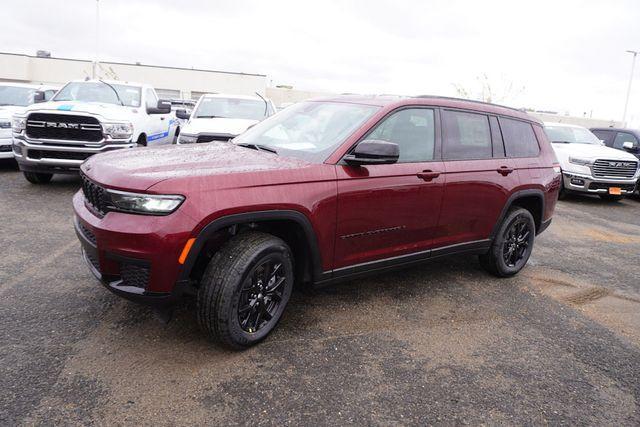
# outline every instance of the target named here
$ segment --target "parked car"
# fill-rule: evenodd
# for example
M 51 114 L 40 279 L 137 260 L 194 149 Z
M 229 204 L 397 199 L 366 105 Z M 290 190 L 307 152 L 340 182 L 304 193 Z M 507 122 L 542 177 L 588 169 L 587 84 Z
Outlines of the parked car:
M 196 297 L 199 324 L 209 335 L 233 348 L 245 348 L 265 338 L 282 316 L 295 282 L 302 286 L 319 286 L 453 254 L 479 255 L 481 265 L 497 277 L 513 276 L 524 267 L 533 249 L 534 237 L 550 225 L 560 186 L 560 170 L 541 123 L 522 111 L 483 103 L 439 97 L 396 98 L 352 96 L 298 103 L 257 124 L 233 141 L 107 153 L 90 159 L 81 166 L 83 188 L 73 198 L 76 230 L 88 268 L 112 293 L 165 310 L 181 298 Z
M 139 145 L 171 143 L 177 124 L 171 116 L 171 107 L 169 101 L 159 100 L 153 87 L 145 84 L 98 80 L 78 80 L 66 84 L 50 101 L 32 105 L 13 117 L 13 149 L 20 168 L 29 182 L 39 184 L 50 182 L 53 174 L 64 173 L 77 173 L 82 162 L 94 154 L 134 147 Z
M 640 158 L 640 130 L 608 127 L 610 128 L 594 128 L 590 129 L 606 146 L 620 150 L 626 151 Z
M 574 192 L 597 195 L 606 200 L 621 200 L 625 195 L 634 193 L 639 176 L 638 159 L 634 156 L 628 153 L 608 147 L 599 140 L 597 136 L 584 127 L 561 123 L 545 123 L 545 130 L 560 163 L 563 177 L 563 184 L 561 192 L 561 198 L 565 193 Z
M 250 96 L 219 94 L 206 94 L 201 96 L 191 115 L 184 111 L 176 111 L 177 118 L 188 119 L 188 121 L 181 130 L 181 134 L 177 141 L 178 144 L 201 143 L 216 141 L 227 141 L 235 137 L 265 118 L 275 113 L 275 107 L 271 101 L 259 96 Z
M 35 102 L 35 96 L 37 92 L 42 92 L 39 96 L 45 99 L 50 99 L 54 95 L 58 88 L 46 85 L 16 83 L 10 82 L 4 82 L 0 84 L 0 159 L 9 159 L 14 157 L 12 150 L 11 120 L 13 115 L 22 111 L 28 106 Z

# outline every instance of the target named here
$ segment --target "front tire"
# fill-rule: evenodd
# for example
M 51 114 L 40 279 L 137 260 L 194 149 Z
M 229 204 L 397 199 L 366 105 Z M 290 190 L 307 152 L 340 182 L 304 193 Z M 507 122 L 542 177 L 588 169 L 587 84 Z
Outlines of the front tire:
M 42 184 L 46 184 L 50 182 L 53 176 L 53 174 L 44 173 L 28 172 L 24 171 L 23 174 L 24 176 L 30 183 L 38 185 Z
M 517 274 L 526 264 L 530 256 L 533 249 L 535 234 L 535 222 L 532 215 L 528 210 L 521 208 L 512 208 L 507 214 L 502 223 L 493 241 L 490 249 L 486 254 L 480 255 L 479 259 L 482 267 L 490 273 L 498 277 L 508 277 Z
M 272 235 L 260 232 L 246 232 L 233 237 L 213 256 L 206 269 L 198 291 L 197 300 L 198 324 L 213 339 L 233 349 L 241 349 L 249 347 L 263 340 L 276 326 L 282 315 L 291 295 L 294 280 L 292 255 L 290 249 L 284 241 Z

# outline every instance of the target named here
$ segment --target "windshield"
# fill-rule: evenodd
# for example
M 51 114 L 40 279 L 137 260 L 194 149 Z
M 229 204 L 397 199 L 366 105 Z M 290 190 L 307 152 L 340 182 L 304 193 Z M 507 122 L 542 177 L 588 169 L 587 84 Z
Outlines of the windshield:
M 545 131 L 549 139 L 553 143 L 574 143 L 587 144 L 602 145 L 599 139 L 591 132 L 588 129 L 579 127 L 557 126 L 545 126 Z
M 23 106 L 27 106 L 33 103 L 33 97 L 35 89 L 23 87 L 13 86 L 0 86 L 0 105 Z
M 303 102 L 289 107 L 275 115 L 258 124 L 233 140 L 237 144 L 253 144 L 276 150 L 278 154 L 289 155 L 302 158 L 309 161 L 322 162 L 349 136 L 379 109 L 379 107 L 364 105 L 344 103 L 316 102 Z
M 227 118 L 238 119 L 261 120 L 266 116 L 266 106 L 264 101 L 260 100 L 231 98 L 209 97 L 204 97 L 200 102 L 193 117 L 198 118 Z
M 107 103 L 121 105 L 120 99 L 125 106 L 136 107 L 140 107 L 141 88 L 133 86 L 110 83 L 96 82 L 73 82 L 68 84 L 59 91 L 53 99 L 55 101 L 72 101 L 95 102 Z

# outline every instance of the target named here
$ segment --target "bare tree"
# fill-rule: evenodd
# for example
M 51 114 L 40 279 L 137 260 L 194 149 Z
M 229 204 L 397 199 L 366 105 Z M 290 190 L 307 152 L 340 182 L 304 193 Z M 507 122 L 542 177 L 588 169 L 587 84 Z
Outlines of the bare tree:
M 459 97 L 467 99 L 473 99 L 493 103 L 506 103 L 511 102 L 525 91 L 525 85 L 516 84 L 503 76 L 499 79 L 492 79 L 485 72 L 476 77 L 477 84 L 470 88 L 457 84 L 453 84 L 456 93 Z

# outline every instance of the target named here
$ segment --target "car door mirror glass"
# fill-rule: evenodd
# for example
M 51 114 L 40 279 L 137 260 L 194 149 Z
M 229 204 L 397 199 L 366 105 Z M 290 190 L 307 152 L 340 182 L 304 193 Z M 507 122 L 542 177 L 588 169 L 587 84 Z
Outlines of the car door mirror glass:
M 388 164 L 397 163 L 399 156 L 399 148 L 398 144 L 391 142 L 379 140 L 363 140 L 355 147 L 353 151 L 344 158 L 345 162 L 350 165 L 383 164 Z

